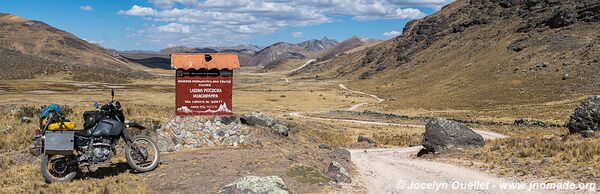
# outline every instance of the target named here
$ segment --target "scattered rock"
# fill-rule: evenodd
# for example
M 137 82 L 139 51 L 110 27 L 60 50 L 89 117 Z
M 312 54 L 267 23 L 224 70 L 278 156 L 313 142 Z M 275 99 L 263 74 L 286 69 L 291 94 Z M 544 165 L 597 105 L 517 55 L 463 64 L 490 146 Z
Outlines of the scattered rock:
M 225 116 L 221 117 L 221 122 L 226 125 L 228 125 L 236 121 L 237 119 L 237 117 L 232 115 L 233 116 Z
M 352 160 L 351 159 L 351 154 L 349 150 L 345 149 L 338 149 L 330 153 L 330 156 L 335 159 L 342 159 L 348 161 Z
M 570 120 L 567 126 L 569 129 L 570 133 L 578 133 L 583 131 L 592 130 L 597 131 L 595 130 L 600 130 L 600 96 L 593 96 L 588 98 L 581 103 L 575 110 L 570 117 Z
M 360 135 L 357 140 L 357 142 L 366 142 L 370 144 L 374 144 L 375 142 L 374 140 L 368 137 L 367 137 Z
M 562 80 L 566 80 L 570 78 L 569 75 L 570 74 L 565 74 L 562 76 Z
M 341 164 L 336 161 L 332 161 L 329 165 L 327 172 L 327 175 L 328 177 L 336 182 L 341 183 L 351 183 L 352 181 L 350 176 L 348 172 Z
M 278 134 L 282 135 L 287 137 L 289 134 L 289 128 L 281 124 L 278 123 L 274 125 L 271 127 L 277 131 L 274 131 Z
M 33 120 L 31 117 L 21 117 L 21 123 L 31 123 Z
M 594 132 L 596 131 L 593 130 L 586 130 L 581 132 L 581 136 L 585 138 L 590 138 L 595 136 Z
M 563 8 L 561 8 L 556 11 L 555 15 L 547 20 L 546 25 L 550 27 L 551 28 L 558 28 L 568 26 L 572 24 L 576 21 L 577 17 L 577 13 L 574 12 L 570 10 Z
M 474 132 L 474 131 L 463 124 L 455 121 L 452 121 L 441 118 L 434 118 L 427 123 L 422 145 L 429 152 L 437 152 L 449 149 L 463 147 L 479 147 L 484 145 L 484 140 L 482 136 Z
M 331 146 L 328 144 L 320 144 L 318 147 L 321 149 L 327 149 L 327 150 L 331 149 Z
M 548 127 L 551 126 L 542 121 L 536 120 L 531 120 L 523 118 L 518 118 L 520 119 L 516 119 L 514 122 L 515 125 L 527 126 L 536 127 Z
M 544 69 L 548 67 L 549 65 L 549 63 L 545 62 L 541 63 L 539 63 L 535 65 L 533 69 L 537 71 L 543 70 Z
M 288 189 L 284 182 L 280 177 L 276 176 L 266 176 L 262 177 L 252 176 L 247 176 L 239 179 L 234 182 L 227 185 L 221 189 L 218 193 L 221 194 L 236 194 L 240 193 L 244 194 L 251 193 L 287 194 L 289 193 Z
M 500 146 L 496 145 L 492 147 L 491 146 L 490 151 L 496 151 L 500 150 Z
M 529 38 L 521 38 L 523 39 L 519 39 L 512 43 L 506 48 L 508 49 L 517 52 L 519 52 L 523 50 L 528 47 L 532 46 L 532 45 L 536 44 L 536 41 Z
M 252 126 L 263 126 L 270 127 L 275 130 L 273 131 L 276 133 L 284 136 L 288 136 L 289 132 L 289 128 L 284 125 L 281 121 L 274 119 L 262 113 L 258 112 L 253 112 L 243 115 L 240 119 L 243 124 L 244 124 Z
M 286 95 L 282 95 L 279 97 L 284 98 L 286 97 Z
M 541 164 L 545 164 L 544 165 L 552 163 L 552 158 L 546 157 L 543 159 L 542 158 Z

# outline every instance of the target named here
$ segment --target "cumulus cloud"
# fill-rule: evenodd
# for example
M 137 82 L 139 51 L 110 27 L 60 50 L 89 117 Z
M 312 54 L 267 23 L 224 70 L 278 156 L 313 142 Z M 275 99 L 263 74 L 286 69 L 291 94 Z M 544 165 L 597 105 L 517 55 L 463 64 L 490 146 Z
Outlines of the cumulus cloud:
M 303 37 L 303 32 L 292 32 L 290 35 L 295 38 L 299 38 Z
M 351 18 L 358 21 L 364 21 L 390 19 L 417 19 L 427 15 L 417 8 L 422 7 L 438 8 L 445 5 L 453 0 L 319 0 L 202 0 L 149 0 L 150 4 L 146 6 L 135 5 L 127 10 L 119 10 L 117 14 L 140 17 L 160 27 L 152 26 L 147 26 L 156 30 L 146 29 L 144 34 L 148 40 L 168 44 L 177 38 L 185 38 L 191 44 L 204 45 L 209 44 L 243 40 L 258 34 L 270 34 L 288 27 L 298 27 L 315 25 L 340 21 L 339 16 Z M 174 34 L 164 34 L 170 31 Z M 290 34 L 295 37 L 300 34 Z M 182 32 L 188 36 L 181 36 Z
M 158 13 L 157 10 L 156 10 L 152 8 L 139 6 L 138 5 L 134 5 L 131 9 L 127 10 L 121 10 L 117 12 L 118 14 L 134 16 L 153 16 L 157 14 Z
M 397 36 L 402 35 L 402 32 L 395 31 L 392 31 L 388 32 L 384 32 L 383 35 L 384 36 L 388 38 L 396 37 Z
M 90 5 L 83 5 L 85 6 L 80 6 L 79 9 L 85 11 L 92 11 L 93 9 L 94 8 Z
M 169 24 L 157 27 L 157 29 L 159 32 L 163 32 L 180 33 L 191 33 L 192 31 L 190 27 L 190 26 L 177 23 L 169 23 Z

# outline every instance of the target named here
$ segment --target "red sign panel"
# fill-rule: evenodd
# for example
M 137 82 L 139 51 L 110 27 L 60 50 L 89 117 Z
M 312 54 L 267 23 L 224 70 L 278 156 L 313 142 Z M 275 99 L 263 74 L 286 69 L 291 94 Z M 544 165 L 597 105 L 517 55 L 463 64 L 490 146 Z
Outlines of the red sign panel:
M 178 70 L 176 78 L 176 116 L 208 115 L 225 116 L 233 114 L 232 109 L 232 88 L 233 76 L 224 76 L 220 75 L 216 76 L 194 76 L 194 74 L 205 74 L 203 73 L 189 72 Z

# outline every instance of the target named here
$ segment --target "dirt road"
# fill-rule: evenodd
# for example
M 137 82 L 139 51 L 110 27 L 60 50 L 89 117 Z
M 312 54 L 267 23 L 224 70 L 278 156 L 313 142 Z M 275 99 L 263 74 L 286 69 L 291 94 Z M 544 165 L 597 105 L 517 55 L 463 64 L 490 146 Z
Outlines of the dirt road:
M 309 60 L 308 60 L 301 66 L 290 71 L 290 73 L 297 71 L 303 68 L 309 64 L 317 60 L 315 59 L 311 59 Z
M 489 175 L 476 170 L 445 163 L 428 161 L 414 157 L 421 148 L 421 146 L 402 148 L 370 149 L 366 150 L 362 149 L 350 150 L 352 155 L 352 161 L 355 165 L 359 174 L 358 179 L 361 185 L 365 187 L 369 193 L 429 193 L 433 192 L 454 193 L 513 193 L 517 192 L 542 193 L 548 193 L 548 191 L 542 190 L 538 190 L 528 191 L 529 187 L 528 183 L 519 183 Z M 381 122 L 346 119 L 323 118 L 307 116 L 297 112 L 288 114 L 293 117 L 308 119 L 371 125 L 383 125 L 405 127 L 424 128 L 424 125 L 416 125 Z M 489 131 L 473 130 L 487 140 L 491 139 L 508 138 L 505 135 Z M 339 87 L 344 90 L 353 93 L 370 96 L 379 103 L 385 100 L 375 95 L 349 89 L 344 85 L 340 83 Z M 364 102 L 353 105 L 353 106 L 346 110 L 353 110 L 368 103 Z
M 366 188 L 369 193 L 481 193 L 518 193 L 522 192 L 535 193 L 548 193 L 551 191 L 543 190 L 536 190 L 528 191 L 530 184 L 514 182 L 483 173 L 479 171 L 444 163 L 427 161 L 422 159 L 415 158 L 416 153 L 423 147 L 420 146 L 405 148 L 376 149 L 362 150 L 350 150 L 352 155 L 352 160 L 355 164 L 359 173 L 359 179 Z

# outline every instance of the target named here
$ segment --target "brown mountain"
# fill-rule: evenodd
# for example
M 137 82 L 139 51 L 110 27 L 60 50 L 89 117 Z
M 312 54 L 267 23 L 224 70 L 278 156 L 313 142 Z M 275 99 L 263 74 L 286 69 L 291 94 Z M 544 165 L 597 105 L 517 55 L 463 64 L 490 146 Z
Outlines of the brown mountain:
M 1 55 L 0 60 L 4 61 L 0 65 L 5 66 L 14 66 L 6 61 L 18 61 L 18 57 L 12 60 L 17 55 L 24 59 L 36 59 L 27 61 L 19 61 L 19 63 L 35 63 L 27 65 L 34 66 L 42 66 L 46 63 L 56 64 L 60 71 L 70 71 L 74 69 L 80 69 L 84 71 L 77 72 L 80 77 L 88 72 L 93 76 L 93 72 L 101 72 L 109 74 L 105 76 L 96 76 L 96 78 L 106 77 L 107 81 L 112 81 L 112 77 L 119 76 L 126 76 L 118 79 L 119 80 L 140 77 L 143 73 L 135 69 L 142 68 L 139 64 L 134 63 L 95 45 L 89 43 L 67 32 L 55 28 L 42 22 L 30 20 L 14 15 L 2 13 L 0 16 L 0 48 L 4 54 L 13 53 L 13 56 Z M 24 72 L 18 72 L 19 68 L 11 67 L 18 74 L 27 74 L 28 69 L 20 69 Z M 19 78 L 13 76 L 9 76 L 13 78 Z M 42 69 L 46 67 L 35 68 Z
M 316 55 L 321 51 L 325 50 L 338 44 L 338 42 L 334 40 L 325 37 L 319 40 L 314 39 L 305 41 L 297 44 L 292 44 L 283 42 L 279 42 L 265 48 L 258 52 L 249 59 L 247 63 L 244 64 L 247 66 L 266 66 L 266 65 L 274 62 L 283 61 L 289 59 L 302 59 Z
M 298 72 L 302 75 L 354 80 L 351 86 L 358 87 L 387 98 L 402 99 L 402 103 L 398 101 L 389 103 L 399 106 L 424 108 L 437 107 L 461 108 L 476 107 L 489 107 L 530 102 L 549 102 L 562 100 L 566 98 L 599 93 L 600 88 L 600 37 L 597 32 L 600 27 L 600 2 L 596 0 L 568 1 L 543 0 L 529 1 L 494 0 L 457 0 L 436 13 L 422 19 L 409 22 L 404 29 L 403 35 L 384 42 L 365 50 L 334 58 L 330 61 L 313 64 Z
M 318 61 L 323 61 L 332 58 L 341 53 L 357 51 L 365 48 L 369 46 L 372 46 L 381 42 L 381 40 L 374 39 L 368 38 L 361 38 L 357 36 L 354 36 L 350 38 L 343 41 L 336 45 L 325 50 L 321 53 L 321 57 L 318 58 Z

